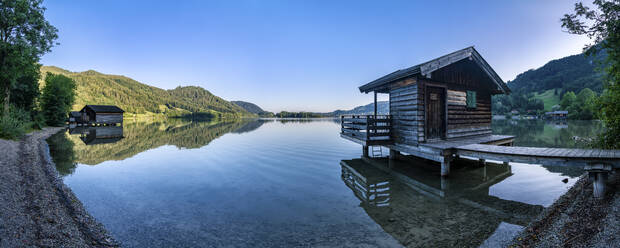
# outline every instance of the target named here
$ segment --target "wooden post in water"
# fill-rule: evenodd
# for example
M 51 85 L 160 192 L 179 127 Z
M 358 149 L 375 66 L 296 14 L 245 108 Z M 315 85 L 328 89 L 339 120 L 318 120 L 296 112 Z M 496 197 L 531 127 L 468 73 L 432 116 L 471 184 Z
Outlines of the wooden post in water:
M 396 150 L 392 149 L 389 149 L 389 159 L 392 160 L 398 159 L 398 157 L 400 154 L 400 152 Z
M 612 169 L 611 165 L 604 164 L 600 163 L 595 163 L 597 164 L 592 164 L 586 165 L 584 169 L 588 172 L 589 177 L 592 182 L 593 186 L 593 196 L 596 198 L 603 198 L 605 194 L 606 190 L 606 186 L 608 175 Z
M 440 180 L 440 187 L 442 191 L 448 190 L 450 187 L 450 183 L 449 179 L 445 177 L 441 177 Z
M 363 157 L 369 157 L 368 152 L 368 146 L 364 145 L 363 148 Z
M 448 176 L 450 172 L 450 165 L 452 158 L 451 154 L 449 155 L 444 156 L 443 160 L 441 163 L 441 177 Z
M 593 196 L 596 198 L 600 198 L 604 197 L 606 189 L 607 172 L 588 172 L 593 174 L 589 176 L 594 179 L 593 180 Z

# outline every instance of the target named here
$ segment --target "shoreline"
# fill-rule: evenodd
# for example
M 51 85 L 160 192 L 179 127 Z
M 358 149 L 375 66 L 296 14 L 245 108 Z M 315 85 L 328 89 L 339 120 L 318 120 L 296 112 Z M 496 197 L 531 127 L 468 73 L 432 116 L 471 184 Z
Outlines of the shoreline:
M 587 174 L 582 175 L 578 181 L 563 195 L 547 208 L 518 235 L 514 238 L 510 247 L 620 247 L 620 173 L 614 172 L 607 182 L 608 190 L 603 198 L 599 199 L 594 198 L 592 183 L 588 178 Z
M 64 129 L 64 127 L 49 127 L 28 134 L 19 141 L 0 140 L 0 150 L 6 151 L 6 155 L 0 158 L 0 219 L 0 247 L 120 247 L 119 243 L 112 238 L 105 229 L 103 225 L 88 213 L 81 202 L 63 182 L 56 169 L 51 157 L 46 139 Z

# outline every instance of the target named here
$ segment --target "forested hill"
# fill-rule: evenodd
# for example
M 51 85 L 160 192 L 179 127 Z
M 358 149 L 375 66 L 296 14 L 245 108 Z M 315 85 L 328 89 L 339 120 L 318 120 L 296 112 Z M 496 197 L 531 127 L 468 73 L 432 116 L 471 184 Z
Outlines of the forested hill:
M 261 108 L 257 105 L 253 103 L 242 101 L 231 101 L 232 103 L 237 105 L 243 108 L 247 111 L 258 115 L 262 117 L 275 117 L 274 113 L 266 111 Z
M 596 70 L 597 65 L 597 61 L 602 61 L 606 55 L 602 53 L 598 55 L 591 57 L 584 54 L 578 54 L 551 61 L 537 69 L 532 69 L 520 74 L 512 81 L 507 82 L 513 93 L 522 94 L 537 92 L 542 92 L 553 89 L 561 89 L 561 93 L 569 91 L 578 92 L 586 87 L 598 93 L 602 92 L 603 81 L 602 80 L 602 73 Z
M 42 66 L 41 71 L 42 75 L 41 88 L 46 72 L 61 74 L 72 78 L 77 84 L 76 100 L 72 110 L 80 110 L 85 104 L 117 105 L 128 113 L 141 114 L 159 114 L 169 116 L 179 116 L 195 114 L 224 117 L 247 116 L 255 116 L 242 108 L 215 95 L 200 87 L 194 86 L 180 87 L 170 90 L 166 90 L 144 84 L 124 76 L 102 74 L 92 70 L 81 72 L 71 72 L 54 66 Z
M 597 69 L 605 59 L 606 54 L 604 51 L 594 56 L 588 56 L 584 54 L 580 54 L 569 56 L 559 59 L 550 61 L 540 68 L 532 69 L 520 74 L 513 80 L 507 83 L 512 91 L 511 95 L 497 95 L 493 97 L 493 113 L 498 114 L 504 114 L 516 111 L 521 114 L 525 113 L 530 114 L 536 114 L 540 115 L 547 111 L 560 110 L 567 110 L 568 106 L 560 106 L 561 99 L 567 94 L 575 96 L 583 92 L 582 97 L 589 96 L 595 97 L 603 91 L 603 73 Z M 570 111 L 575 114 L 582 111 L 574 108 Z M 585 114 L 581 117 L 573 116 L 573 118 L 585 118 L 590 114 Z

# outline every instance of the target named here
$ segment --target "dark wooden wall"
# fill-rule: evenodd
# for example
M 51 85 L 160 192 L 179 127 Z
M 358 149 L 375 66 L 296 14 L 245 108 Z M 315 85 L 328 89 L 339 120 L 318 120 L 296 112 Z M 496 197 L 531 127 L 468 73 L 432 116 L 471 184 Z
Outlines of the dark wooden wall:
M 123 114 L 121 113 L 96 113 L 96 123 L 122 123 L 123 118 Z
M 84 122 L 90 122 L 95 120 L 96 118 L 96 113 L 90 109 L 89 108 L 85 108 L 82 113 L 83 121 Z
M 416 79 L 411 78 L 392 84 L 390 88 L 390 113 L 392 116 L 392 137 L 396 143 L 411 145 L 417 145 L 420 140 L 424 137 L 423 121 L 424 117 L 424 110 L 423 106 L 420 102 L 420 96 Z
M 491 134 L 491 122 L 492 118 L 491 113 L 491 95 L 488 93 L 477 91 L 476 108 L 471 109 L 467 108 L 465 100 L 466 91 L 452 90 L 448 89 L 448 119 L 446 135 L 447 139 L 476 135 Z

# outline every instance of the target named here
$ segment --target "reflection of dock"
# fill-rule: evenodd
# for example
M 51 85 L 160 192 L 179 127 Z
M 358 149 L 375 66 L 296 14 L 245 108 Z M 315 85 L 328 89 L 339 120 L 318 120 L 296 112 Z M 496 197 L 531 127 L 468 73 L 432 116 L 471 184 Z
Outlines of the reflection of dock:
M 380 207 L 389 205 L 390 197 L 390 182 L 384 177 L 382 172 L 376 168 L 369 166 L 361 166 L 357 163 L 348 163 L 341 162 L 342 170 L 342 179 L 345 183 L 363 203 L 372 206 Z
M 341 160 L 342 172 L 342 179 L 361 201 L 361 205 L 370 217 L 395 238 L 405 246 L 443 246 L 476 247 L 492 236 L 502 222 L 519 226 L 525 226 L 543 210 L 542 206 L 501 199 L 497 197 L 489 195 L 489 188 L 512 175 L 510 165 L 492 164 L 478 168 L 470 168 L 453 172 L 461 175 L 448 179 L 439 177 L 419 168 L 413 168 L 405 163 L 390 161 L 386 159 L 363 159 Z M 390 165 L 393 169 L 387 169 Z
M 118 142 L 120 140 L 124 138 L 123 133 L 123 126 L 100 126 L 96 127 L 88 126 L 79 126 L 74 128 L 70 128 L 69 131 L 70 134 L 79 134 L 82 141 L 87 145 L 105 144 Z

